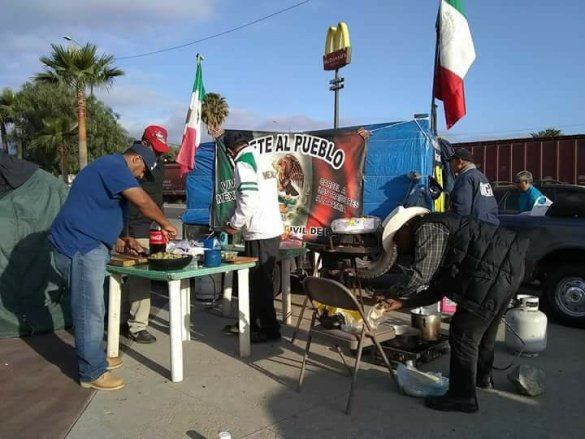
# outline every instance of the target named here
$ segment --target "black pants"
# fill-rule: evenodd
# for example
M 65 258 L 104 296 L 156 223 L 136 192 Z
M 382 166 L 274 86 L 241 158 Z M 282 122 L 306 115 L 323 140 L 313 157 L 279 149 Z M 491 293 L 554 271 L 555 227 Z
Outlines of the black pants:
M 491 374 L 494 358 L 494 348 L 499 324 L 509 302 L 507 299 L 494 318 L 486 320 L 458 306 L 450 324 L 449 341 L 451 349 L 450 358 L 449 395 L 458 398 L 476 398 L 476 379 L 481 378 L 488 378 Z
M 259 260 L 255 268 L 250 271 L 250 299 L 251 327 L 252 331 L 261 329 L 265 332 L 270 333 L 278 332 L 280 329 L 280 325 L 276 317 L 276 313 L 274 305 L 273 282 L 274 273 L 281 237 L 277 237 L 268 239 L 245 241 L 245 252 L 246 256 L 257 257 Z

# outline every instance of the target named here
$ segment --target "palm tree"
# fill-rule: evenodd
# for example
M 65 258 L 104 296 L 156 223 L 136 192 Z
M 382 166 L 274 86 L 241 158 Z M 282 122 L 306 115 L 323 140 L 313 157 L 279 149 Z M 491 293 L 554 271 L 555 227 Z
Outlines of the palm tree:
M 124 75 L 123 71 L 111 65 L 114 59 L 113 55 L 97 55 L 97 46 L 88 43 L 82 47 L 70 47 L 66 49 L 59 45 L 53 44 L 51 46 L 53 51 L 50 57 L 41 57 L 40 61 L 45 65 L 45 71 L 34 76 L 34 80 L 39 82 L 64 83 L 76 92 L 76 106 L 78 123 L 79 149 L 79 164 L 80 170 L 87 165 L 87 140 L 86 117 L 86 89 L 102 86 L 108 87 L 112 85 L 114 78 Z
M 211 93 L 206 93 L 202 103 L 202 112 L 201 116 L 202 120 L 208 127 L 208 134 L 214 138 L 218 138 L 221 133 L 221 126 L 229 114 L 229 105 L 224 97 L 217 93 L 209 92 Z
M 68 183 L 68 159 L 67 161 L 69 147 L 71 140 L 75 135 L 79 124 L 72 119 L 64 118 L 50 118 L 42 120 L 43 128 L 35 141 L 38 144 L 47 146 L 51 149 L 58 148 L 59 152 L 59 158 L 61 174 L 65 183 Z
M 553 137 L 557 137 L 561 135 L 563 135 L 562 134 L 561 130 L 552 128 L 547 128 L 547 129 L 536 132 L 531 133 L 532 138 Z
M 15 110 L 14 106 L 16 101 L 16 96 L 14 92 L 9 88 L 5 88 L 0 95 L 0 134 L 2 141 L 3 150 L 8 153 L 7 125 L 11 123 L 14 123 L 16 118 L 15 114 Z

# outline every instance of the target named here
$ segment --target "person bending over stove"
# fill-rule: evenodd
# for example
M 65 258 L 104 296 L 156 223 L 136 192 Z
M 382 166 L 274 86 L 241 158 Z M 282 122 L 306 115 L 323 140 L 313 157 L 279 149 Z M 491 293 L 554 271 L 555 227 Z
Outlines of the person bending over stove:
M 390 291 L 391 298 L 377 298 L 385 303 L 387 311 L 430 305 L 447 296 L 459 305 L 450 323 L 449 342 L 451 349 L 448 393 L 442 396 L 430 396 L 425 399 L 425 405 L 430 408 L 445 411 L 477 412 L 479 408 L 476 395 L 476 387 L 493 389 L 492 368 L 494 357 L 494 346 L 499 324 L 506 309 L 523 278 L 524 270 L 524 259 L 529 241 L 519 237 L 513 232 L 488 223 L 468 217 L 460 217 L 451 213 L 429 213 L 425 209 L 417 207 L 406 208 L 398 207 L 394 211 L 385 231 L 395 243 L 399 254 L 413 256 L 412 270 L 404 283 L 398 284 Z M 426 286 L 425 290 L 415 293 Z

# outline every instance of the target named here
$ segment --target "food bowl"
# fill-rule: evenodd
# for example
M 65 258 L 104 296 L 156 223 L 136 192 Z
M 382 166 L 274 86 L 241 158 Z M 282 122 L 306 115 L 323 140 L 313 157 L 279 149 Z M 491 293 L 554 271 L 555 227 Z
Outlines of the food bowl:
M 232 262 L 237 259 L 238 253 L 239 252 L 233 251 L 222 251 L 222 260 L 225 262 Z
M 179 255 L 167 254 L 171 256 L 167 258 L 159 257 L 152 256 L 148 258 L 149 268 L 153 270 L 165 271 L 172 270 L 179 270 L 184 268 L 192 262 L 193 256 L 191 255 Z

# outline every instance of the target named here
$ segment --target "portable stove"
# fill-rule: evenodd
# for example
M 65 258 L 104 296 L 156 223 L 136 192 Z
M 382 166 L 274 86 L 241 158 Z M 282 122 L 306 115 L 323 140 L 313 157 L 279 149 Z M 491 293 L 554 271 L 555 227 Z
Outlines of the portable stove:
M 397 338 L 381 343 L 382 347 L 390 361 L 410 365 L 417 366 L 423 363 L 427 363 L 444 355 L 449 352 L 448 336 L 441 333 L 439 341 L 427 341 L 420 339 L 416 346 L 406 346 Z M 374 347 L 369 347 L 368 349 L 372 355 L 365 355 L 364 360 L 369 360 L 375 364 L 384 365 L 383 359 Z

